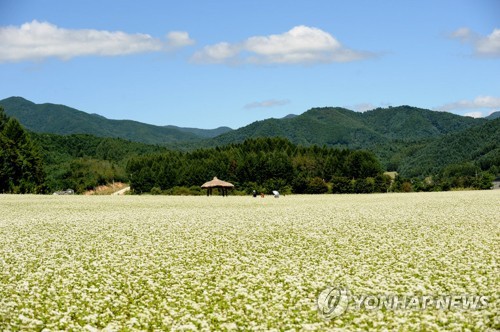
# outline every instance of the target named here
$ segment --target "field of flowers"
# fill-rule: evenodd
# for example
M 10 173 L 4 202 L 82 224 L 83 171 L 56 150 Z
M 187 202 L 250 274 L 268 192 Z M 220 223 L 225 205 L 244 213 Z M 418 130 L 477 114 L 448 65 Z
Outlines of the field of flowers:
M 38 196 L 0 195 L 0 330 L 207 330 L 396 330 L 500 330 L 500 271 L 498 261 L 500 254 L 500 191 L 462 192 L 399 194 L 293 196 L 279 198 L 225 197 L 109 196 Z M 461 295 L 474 294 L 489 297 L 488 307 L 478 310 L 350 310 L 328 322 L 318 313 L 316 299 L 325 287 L 340 284 L 357 294 Z

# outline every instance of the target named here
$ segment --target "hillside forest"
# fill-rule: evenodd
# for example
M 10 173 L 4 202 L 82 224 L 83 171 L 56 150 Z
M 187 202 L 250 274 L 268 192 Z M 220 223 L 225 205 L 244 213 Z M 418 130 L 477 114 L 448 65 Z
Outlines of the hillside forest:
M 177 149 L 159 144 L 149 144 L 131 141 L 121 138 L 99 137 L 87 134 L 61 135 L 28 131 L 14 118 L 8 116 L 0 107 L 0 193 L 48 193 L 69 188 L 80 194 L 97 186 L 117 181 L 130 183 L 133 193 L 203 195 L 200 185 L 216 176 L 235 185 L 234 194 L 248 194 L 255 190 L 266 194 L 276 189 L 284 194 L 361 193 L 401 191 L 433 191 L 463 188 L 474 189 L 489 189 L 492 181 L 499 173 L 500 158 L 499 147 L 500 119 L 487 121 L 432 140 L 427 138 L 385 145 L 386 158 L 380 151 L 384 146 L 382 142 L 374 149 L 356 149 L 314 144 L 294 144 L 288 138 L 274 137 L 252 137 L 236 143 L 219 144 L 214 147 L 207 147 L 206 141 L 188 149 Z M 385 171 L 398 171 L 394 172 L 389 175 Z

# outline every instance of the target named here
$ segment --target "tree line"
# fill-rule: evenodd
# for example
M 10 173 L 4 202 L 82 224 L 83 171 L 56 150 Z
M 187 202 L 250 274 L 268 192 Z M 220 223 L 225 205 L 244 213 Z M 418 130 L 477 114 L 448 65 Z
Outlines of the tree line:
M 31 139 L 27 132 L 15 118 L 8 117 L 0 106 L 0 193 L 37 193 L 44 192 L 45 176 L 42 159 L 38 146 Z
M 323 193 L 333 189 L 339 192 L 386 192 L 391 179 L 383 175 L 383 169 L 374 154 L 369 151 L 341 149 L 313 146 L 305 147 L 295 145 L 283 138 L 257 138 L 247 140 L 242 143 L 207 149 L 202 149 L 190 152 L 169 151 L 161 154 L 146 155 L 133 158 L 128 162 L 126 169 L 133 191 L 137 193 L 170 191 L 174 188 L 189 188 L 196 193 L 200 185 L 216 176 L 232 183 L 240 192 L 249 193 L 254 190 L 266 193 L 276 190 L 284 193 L 309 194 Z M 352 184 L 353 191 L 345 189 L 345 180 Z
M 26 131 L 16 119 L 7 117 L 0 106 L 0 193 L 51 193 L 58 190 L 73 189 L 78 194 L 115 181 L 127 182 L 131 184 L 134 193 L 203 194 L 200 185 L 216 176 L 236 185 L 236 193 L 243 194 L 255 191 L 266 193 L 275 190 L 285 193 L 311 194 L 320 193 L 364 193 L 394 191 L 437 191 L 461 188 L 488 189 L 500 168 L 497 140 L 487 138 L 499 136 L 496 130 L 499 123 L 494 121 L 490 124 L 492 134 L 485 138 L 483 131 L 469 130 L 468 134 L 487 143 L 487 148 L 474 149 L 469 145 L 467 150 L 474 155 L 461 160 L 456 153 L 451 155 L 456 161 L 451 163 L 442 161 L 442 166 L 426 172 L 414 172 L 412 177 L 397 176 L 393 179 L 383 173 L 384 169 L 376 155 L 370 151 L 296 145 L 283 138 L 252 138 L 243 142 L 212 148 L 205 148 L 184 152 L 168 149 L 163 146 L 139 143 L 117 138 L 103 138 L 85 134 L 63 135 L 33 133 Z M 447 146 L 456 146 L 455 138 L 450 136 Z M 420 160 L 426 158 L 417 154 L 424 150 L 415 149 L 415 156 Z M 446 155 L 436 148 L 432 155 Z M 420 169 L 422 163 L 414 162 L 414 170 Z

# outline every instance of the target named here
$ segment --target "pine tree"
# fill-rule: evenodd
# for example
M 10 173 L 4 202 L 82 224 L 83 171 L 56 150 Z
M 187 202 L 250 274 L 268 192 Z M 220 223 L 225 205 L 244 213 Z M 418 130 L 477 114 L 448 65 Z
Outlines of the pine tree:
M 42 160 L 38 147 L 34 144 L 29 135 L 16 119 L 7 117 L 3 110 L 0 106 L 0 143 L 1 147 L 0 156 L 0 192 L 9 193 L 37 193 L 43 191 L 43 187 L 45 179 Z

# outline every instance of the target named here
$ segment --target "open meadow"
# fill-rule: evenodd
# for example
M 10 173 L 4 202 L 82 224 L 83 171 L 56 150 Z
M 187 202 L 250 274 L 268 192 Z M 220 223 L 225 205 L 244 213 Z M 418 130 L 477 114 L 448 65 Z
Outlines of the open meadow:
M 0 330 L 194 330 L 410 330 L 500 330 L 499 298 L 500 284 L 500 191 L 463 191 L 451 192 L 396 194 L 289 196 L 278 198 L 264 197 L 80 196 L 0 195 Z M 376 297 L 380 294 L 437 298 L 441 296 L 482 296 L 480 308 L 463 308 L 463 301 L 441 308 L 431 305 L 390 309 L 377 307 L 376 301 L 357 308 L 354 303 L 337 317 L 327 319 L 317 309 L 317 297 L 326 287 L 343 285 L 352 295 Z

